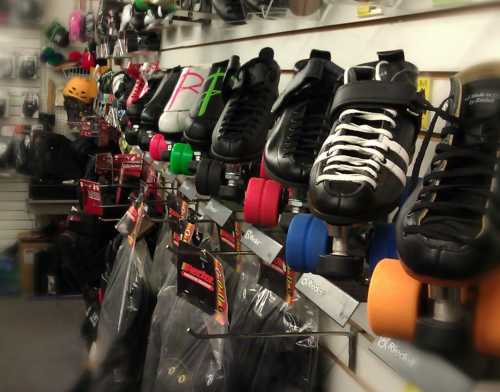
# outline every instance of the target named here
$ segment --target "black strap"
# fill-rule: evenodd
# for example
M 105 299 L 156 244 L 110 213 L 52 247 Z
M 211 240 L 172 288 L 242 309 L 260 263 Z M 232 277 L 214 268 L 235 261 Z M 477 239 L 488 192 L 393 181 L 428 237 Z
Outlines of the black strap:
M 287 87 L 275 102 L 272 108 L 272 113 L 278 114 L 290 101 L 293 95 L 305 85 L 312 82 L 321 80 L 323 76 L 325 61 L 321 59 L 313 58 L 308 61 L 306 66 L 297 74 L 287 86 Z
M 329 72 L 335 73 L 339 76 L 343 74 L 343 69 L 335 64 L 320 57 L 313 57 L 308 60 L 307 64 L 293 79 L 287 86 L 287 87 L 275 102 L 272 108 L 272 113 L 278 115 L 283 110 L 296 94 L 299 91 L 307 84 L 320 81 L 323 77 L 325 70 Z
M 415 90 L 415 86 L 404 82 L 391 82 L 367 80 L 365 81 L 356 81 L 339 87 L 335 96 L 332 111 L 334 113 L 349 105 L 369 104 L 399 106 L 407 107 L 418 113 L 422 112 L 421 104 L 423 104 L 422 95 Z
M 380 61 L 397 62 L 401 62 L 405 61 L 404 51 L 401 48 L 397 50 L 383 51 L 377 52 Z

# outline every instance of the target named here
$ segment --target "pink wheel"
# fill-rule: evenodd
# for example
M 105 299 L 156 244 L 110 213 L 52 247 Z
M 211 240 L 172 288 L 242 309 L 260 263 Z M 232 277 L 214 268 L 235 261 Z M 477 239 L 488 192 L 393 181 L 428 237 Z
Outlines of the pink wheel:
M 167 149 L 167 143 L 163 135 L 158 133 L 151 138 L 150 143 L 149 149 L 150 155 L 153 160 L 160 161 L 162 153 Z
M 244 220 L 249 223 L 254 224 L 259 224 L 259 213 L 262 196 L 262 193 L 264 189 L 264 184 L 265 180 L 261 178 L 256 178 L 254 177 L 249 180 L 245 194 L 244 204 L 243 208 L 244 216 Z
M 265 180 L 262 196 L 260 210 L 260 225 L 265 226 L 274 226 L 278 224 L 280 201 L 282 192 L 282 188 L 281 184 L 273 180 Z
M 248 184 L 245 196 L 244 205 L 244 218 L 246 222 L 261 226 L 275 226 L 278 222 L 279 208 L 282 190 L 282 187 L 277 181 L 260 178 L 251 178 Z

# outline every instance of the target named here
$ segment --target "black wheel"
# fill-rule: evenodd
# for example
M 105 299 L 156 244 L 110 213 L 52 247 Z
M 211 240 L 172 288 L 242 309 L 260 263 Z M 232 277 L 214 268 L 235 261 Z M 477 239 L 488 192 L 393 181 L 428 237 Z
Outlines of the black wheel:
M 208 170 L 208 184 L 209 194 L 213 196 L 218 196 L 219 192 L 222 182 L 223 176 L 223 166 L 220 162 L 216 161 L 212 161 L 210 166 Z
M 206 159 L 202 159 L 199 164 L 197 170 L 195 177 L 195 184 L 197 192 L 201 195 L 210 195 L 209 178 L 209 170 L 211 165 L 213 161 Z
M 283 213 L 282 213 L 279 219 L 279 225 L 281 228 L 285 233 L 288 232 L 288 228 L 290 224 L 291 221 L 295 215 L 295 214 L 289 212 L 285 212 Z
M 243 198 L 243 193 L 239 187 L 234 187 L 225 185 L 221 185 L 219 189 L 218 196 L 220 199 L 227 200 L 237 201 L 241 202 Z
M 335 280 L 354 279 L 358 279 L 362 276 L 363 270 L 363 258 L 358 256 L 345 256 L 328 254 L 330 255 L 322 255 L 318 264 L 316 272 L 321 275 Z
M 458 353 L 468 347 L 468 336 L 464 322 L 448 322 L 440 321 L 427 317 L 417 319 L 415 335 L 415 342 L 417 346 L 427 350 L 439 353 L 443 355 L 453 355 Z

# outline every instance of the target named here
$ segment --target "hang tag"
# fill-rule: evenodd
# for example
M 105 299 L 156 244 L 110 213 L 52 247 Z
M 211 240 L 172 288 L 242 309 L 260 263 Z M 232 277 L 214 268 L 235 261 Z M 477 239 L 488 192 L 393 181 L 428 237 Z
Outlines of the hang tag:
M 336 322 L 343 327 L 351 317 L 360 303 L 322 276 L 310 273 L 307 273 L 302 275 L 297 284 L 297 290 L 307 297 Z
M 241 225 L 235 218 L 233 214 L 223 226 L 219 228 L 219 237 L 220 247 L 221 251 L 237 252 L 241 251 Z M 241 259 L 240 255 L 224 255 L 224 261 L 233 267 L 236 271 L 240 271 L 240 263 Z
M 144 206 L 142 203 L 138 208 L 131 206 L 126 213 L 122 219 L 118 224 L 116 228 L 120 233 L 125 234 L 124 232 L 128 230 L 128 241 L 130 246 L 134 246 L 136 242 L 139 230 L 145 215 Z M 120 230 L 120 227 L 123 223 L 124 230 Z
M 142 168 L 143 160 L 141 156 L 136 154 L 117 154 L 112 156 L 112 166 L 113 182 L 119 182 L 121 171 L 123 165 L 127 165 L 129 167 L 137 167 Z
M 200 195 L 197 193 L 195 185 L 191 179 L 188 178 L 184 180 L 184 181 L 179 188 L 179 190 L 187 199 L 191 201 L 200 199 Z
M 99 176 L 105 175 L 112 172 L 113 168 L 113 157 L 111 153 L 104 153 L 100 154 L 97 154 L 96 156 L 95 171 L 98 177 Z
M 233 211 L 214 199 L 212 199 L 207 203 L 200 208 L 201 212 L 204 216 L 208 217 L 214 221 L 220 226 L 224 226 L 233 213 Z
M 99 183 L 84 179 L 80 179 L 80 185 L 81 193 L 83 208 L 85 214 L 92 215 L 101 216 L 103 215 L 102 200 L 102 196 L 101 189 Z
M 130 163 L 126 162 L 122 164 L 120 169 L 119 182 L 119 186 L 117 189 L 115 197 L 115 203 L 120 204 L 121 202 L 125 202 L 126 195 L 130 193 L 130 189 L 124 191 L 124 185 L 132 186 L 139 188 L 140 186 L 140 179 L 142 168 L 134 162 Z
M 160 191 L 159 180 L 158 173 L 153 166 L 149 165 L 144 165 L 143 172 L 141 176 L 145 183 L 145 187 L 144 194 L 145 200 L 154 202 L 149 205 L 155 213 L 161 216 L 164 211 L 164 205 L 162 201 L 162 195 Z
M 432 78 L 428 77 L 419 76 L 417 80 L 417 90 L 420 91 L 424 90 L 424 95 L 426 100 L 428 101 L 430 100 L 431 88 L 431 79 Z M 421 129 L 426 131 L 429 127 L 430 121 L 430 116 L 429 111 L 425 111 L 422 115 Z
M 225 283 L 225 279 L 223 265 L 218 259 L 214 258 L 213 260 L 214 264 L 214 268 L 216 281 L 216 291 L 215 314 L 215 318 L 218 323 L 223 326 L 228 325 L 228 304 Z
M 172 234 L 172 245 L 176 247 L 179 246 L 179 240 L 180 242 L 182 232 L 180 224 L 181 218 L 181 207 L 182 199 L 174 194 L 169 194 L 167 197 L 167 215 L 169 222 L 169 228 Z
M 421 350 L 409 343 L 386 337 L 377 337 L 368 349 L 405 379 L 413 383 L 425 391 L 434 392 L 447 391 L 462 392 L 471 391 L 474 385 L 474 381 L 464 373 L 447 360 L 435 354 Z
M 179 248 L 178 257 L 178 295 L 183 297 L 196 306 L 208 314 L 214 315 L 215 320 L 224 326 L 228 324 L 228 307 L 224 275 L 222 263 L 209 253 L 181 241 Z
M 278 255 L 284 246 L 251 225 L 244 223 L 242 226 L 242 230 L 241 243 L 252 251 L 267 264 L 271 264 Z
M 133 205 L 128 208 L 128 209 L 115 226 L 115 228 L 120 234 L 124 236 L 128 236 L 132 233 L 137 222 L 138 216 L 138 209 Z M 130 240 L 128 244 L 133 244 Z

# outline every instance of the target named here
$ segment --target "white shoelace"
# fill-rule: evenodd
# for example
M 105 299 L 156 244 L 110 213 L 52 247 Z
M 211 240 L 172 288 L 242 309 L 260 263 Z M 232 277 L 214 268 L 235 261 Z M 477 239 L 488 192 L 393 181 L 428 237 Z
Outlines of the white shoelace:
M 394 119 L 397 115 L 396 109 L 385 108 L 378 112 L 353 109 L 344 110 L 339 117 L 339 122 L 332 133 L 325 141 L 323 151 L 316 159 L 315 164 L 321 164 L 326 160 L 326 164 L 316 182 L 331 181 L 362 183 L 367 183 L 375 189 L 377 185 L 377 179 L 382 166 L 389 170 L 404 185 L 406 181 L 406 173 L 394 162 L 384 156 L 390 150 L 399 156 L 407 169 L 410 159 L 408 153 L 400 144 L 394 141 L 392 133 L 388 128 L 396 128 L 396 123 Z M 375 80 L 381 80 L 380 73 L 380 67 L 388 62 L 380 61 L 375 68 L 368 66 L 360 66 L 355 68 L 375 69 Z M 344 82 L 349 83 L 349 68 L 344 73 Z M 366 138 L 347 134 L 349 132 L 371 136 Z M 384 123 L 385 127 L 369 125 L 371 123 L 380 124 Z M 342 122 L 348 116 L 352 118 L 351 122 Z M 361 124 L 355 124 L 354 119 L 361 120 Z M 347 155 L 351 150 L 356 156 Z
M 315 163 L 326 161 L 326 165 L 317 179 L 317 183 L 324 181 L 339 181 L 361 183 L 368 183 L 375 189 L 377 185 L 376 181 L 381 167 L 385 167 L 395 175 L 404 186 L 406 179 L 406 173 L 394 162 L 385 158 L 383 152 L 392 151 L 400 157 L 407 167 L 409 163 L 409 156 L 403 147 L 392 139 L 392 133 L 384 128 L 374 127 L 366 123 L 373 122 L 385 122 L 393 129 L 396 125 L 394 118 L 396 114 L 395 110 L 386 108 L 383 113 L 372 112 L 353 109 L 344 110 L 339 117 L 340 122 L 348 115 L 362 120 L 366 124 L 359 125 L 352 122 L 338 124 L 333 132 L 325 141 L 324 146 L 329 146 L 317 158 Z M 369 135 L 379 135 L 376 139 L 350 135 L 346 135 L 344 131 L 352 131 Z M 350 150 L 363 157 L 347 155 Z

